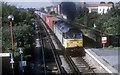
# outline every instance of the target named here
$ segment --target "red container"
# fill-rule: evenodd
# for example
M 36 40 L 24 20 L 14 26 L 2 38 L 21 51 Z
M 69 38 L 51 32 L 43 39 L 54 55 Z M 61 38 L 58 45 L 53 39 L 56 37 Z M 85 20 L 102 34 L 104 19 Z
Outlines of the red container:
M 57 18 L 55 16 L 47 15 L 45 19 L 47 21 L 45 21 L 49 28 L 53 31 L 54 29 L 54 22 Z
M 42 15 L 42 19 L 46 22 L 46 16 L 48 15 Z

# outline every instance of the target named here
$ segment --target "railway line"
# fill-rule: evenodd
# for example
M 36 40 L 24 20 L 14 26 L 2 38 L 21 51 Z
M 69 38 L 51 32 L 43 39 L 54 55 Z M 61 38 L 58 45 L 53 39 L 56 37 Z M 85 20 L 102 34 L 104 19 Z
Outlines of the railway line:
M 69 65 L 71 70 L 72 70 L 72 74 L 73 73 L 76 75 L 90 74 L 92 74 L 96 75 L 93 69 L 95 68 L 93 68 L 87 64 L 87 62 L 83 59 L 81 55 L 77 56 L 70 55 L 72 54 L 67 52 L 68 51 L 63 50 L 63 52 L 62 50 L 63 56 Z M 81 54 L 80 52 L 79 54 Z
M 81 73 L 78 68 L 73 61 L 65 51 L 64 56 L 64 57 L 68 63 L 70 67 L 75 75 L 81 75 Z
M 51 44 L 50 46 L 51 46 L 53 54 L 54 54 L 54 57 L 56 61 L 59 73 L 62 75 L 66 74 L 65 75 L 67 74 L 63 69 L 64 68 L 60 65 L 62 65 L 61 62 L 61 61 L 58 55 L 60 55 L 55 53 L 59 53 L 55 51 L 55 47 Z M 69 65 L 72 71 L 72 73 L 74 73 L 76 75 L 80 75 L 80 73 L 78 69 L 74 63 L 71 59 L 68 55 L 66 55 L 68 54 L 63 52 L 64 57 Z M 51 33 L 47 33 L 49 37 L 49 35 Z M 52 42 L 51 39 L 50 41 Z M 46 30 L 45 32 L 47 32 Z M 68 75 L 69 74 L 70 74 L 69 72 Z M 49 31 L 48 30 L 48 32 L 49 32 Z M 56 55 L 57 55 L 57 56 L 56 57 Z
M 52 48 L 54 49 L 52 49 L 54 56 L 54 57 L 57 63 L 59 61 L 59 63 L 57 65 L 59 72 L 59 73 L 63 75 L 63 74 L 67 75 L 65 74 L 72 74 L 79 75 L 87 73 L 94 73 L 94 72 L 87 63 L 86 64 L 84 60 L 83 62 L 83 60 L 80 56 L 79 59 L 80 60 L 79 63 L 75 63 L 75 62 L 71 56 L 67 54 L 70 54 L 68 53 L 63 49 L 61 49 L 62 47 L 59 42 L 57 43 L 60 44 L 56 47 L 60 47 L 58 49 L 60 50 L 55 50 L 55 48 L 52 43 L 51 47 L 52 45 L 53 47 Z M 64 64 L 60 62 L 62 59 L 59 57 L 62 55 L 69 66 L 70 67 L 66 67 L 72 70 L 71 71 L 66 73 L 65 71 L 64 71 L 60 71 L 64 69 L 65 70 L 65 69 L 64 65 L 61 69 L 61 65 Z M 40 21 L 42 22 L 44 26 L 45 27 L 45 31 L 47 34 L 49 38 L 49 40 L 51 36 L 54 36 L 55 38 L 53 39 L 57 41 L 58 41 L 55 36 L 52 34 L 54 33 L 51 33 L 51 32 L 47 27 L 44 22 L 41 21 L 44 21 L 42 20 Z M 85 72 L 84 73 L 81 71 L 85 70 Z M 42 18 L 37 17 L 40 19 Z M 53 42 L 52 41 L 52 40 L 49 41 Z M 78 57 L 74 58 L 77 60 L 76 58 Z M 49 35 L 50 33 L 51 35 Z
M 43 51 L 44 59 L 44 65 L 43 63 L 44 71 L 43 69 L 44 75 L 54 74 L 53 75 L 78 75 L 82 75 L 87 74 L 94 75 L 92 74 L 97 75 L 94 69 L 94 66 L 93 68 L 90 64 L 89 65 L 87 61 L 86 63 L 86 59 L 83 58 L 85 57 L 81 57 L 85 55 L 84 48 L 81 50 L 84 52 L 80 53 L 82 52 L 78 52 L 81 51 L 80 48 L 76 54 L 75 52 L 74 54 L 74 50 L 72 50 L 73 52 L 71 53 L 68 52 L 70 51 L 66 52 L 68 51 L 64 49 L 60 43 L 57 38 L 51 31 L 47 26 L 48 25 L 45 25 L 44 21 L 42 21 L 40 17 L 37 16 L 37 22 L 39 26 L 40 24 L 40 34 L 42 39 L 43 49 L 44 53 Z M 80 55 L 83 54 L 82 56 Z M 78 56 L 73 56 L 76 55 Z
M 40 34 L 43 34 L 42 37 L 43 42 L 42 42 L 44 46 L 43 45 L 44 50 L 44 54 L 45 60 L 44 61 L 46 65 L 43 67 L 46 67 L 46 75 L 49 74 L 57 74 L 64 75 L 65 73 L 64 69 L 61 67 L 61 62 L 57 54 L 56 54 L 54 45 L 52 44 L 50 39 L 49 38 L 49 34 L 44 27 L 44 26 L 41 25 L 40 28 L 42 28 L 42 32 L 41 30 L 42 33 Z M 39 20 L 37 21 L 40 25 L 41 24 Z

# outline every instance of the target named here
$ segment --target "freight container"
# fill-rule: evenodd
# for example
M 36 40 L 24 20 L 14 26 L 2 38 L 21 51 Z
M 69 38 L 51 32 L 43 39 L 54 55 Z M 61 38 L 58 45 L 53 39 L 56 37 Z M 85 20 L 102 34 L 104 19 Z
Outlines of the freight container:
M 45 21 L 50 29 L 53 31 L 54 31 L 54 22 L 57 20 L 59 20 L 57 17 L 49 15 L 48 17 L 48 14 L 45 18 Z

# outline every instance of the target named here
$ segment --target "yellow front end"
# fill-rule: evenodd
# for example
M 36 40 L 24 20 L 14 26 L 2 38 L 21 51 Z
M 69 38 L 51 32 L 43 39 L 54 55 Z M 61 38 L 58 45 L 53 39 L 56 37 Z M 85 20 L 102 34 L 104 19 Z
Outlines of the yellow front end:
M 67 48 L 72 48 L 79 47 L 83 47 L 83 39 L 81 38 L 79 39 L 64 39 L 64 47 Z

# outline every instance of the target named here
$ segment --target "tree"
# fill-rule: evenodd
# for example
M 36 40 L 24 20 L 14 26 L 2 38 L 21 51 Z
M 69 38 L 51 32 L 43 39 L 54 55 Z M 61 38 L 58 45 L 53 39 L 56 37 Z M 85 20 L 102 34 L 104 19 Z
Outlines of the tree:
M 2 3 L 0 1 L 0 17 L 2 17 Z
M 100 4 L 107 4 L 104 2 L 100 2 Z
M 103 16 L 99 16 L 96 20 L 95 22 L 96 26 L 96 30 L 97 29 L 103 32 L 105 29 L 103 27 L 104 22 L 108 21 L 107 20 L 106 15 L 101 15 Z
M 4 48 L 10 48 L 11 46 L 10 42 L 11 42 L 10 34 L 9 23 L 7 18 L 9 14 L 10 16 L 10 13 L 14 15 L 15 18 L 13 27 L 14 37 L 14 41 L 16 44 L 16 39 L 15 39 L 18 35 L 19 37 L 19 33 L 23 33 L 23 35 L 25 38 L 26 41 L 28 39 L 27 35 L 26 37 L 25 35 L 33 32 L 33 29 L 31 19 L 34 18 L 33 12 L 35 11 L 32 9 L 27 9 L 29 10 L 18 8 L 14 7 L 16 6 L 9 5 L 6 3 L 2 3 L 2 10 L 3 8 L 2 13 L 3 11 L 2 16 L 2 44 Z M 31 35 L 30 37 L 32 37 Z
M 117 3 L 115 4 L 117 4 L 116 9 L 117 15 L 120 16 L 120 1 Z
M 55 15 L 56 14 L 55 11 L 51 11 L 50 14 L 51 15 Z
M 119 2 L 117 3 L 115 4 L 117 5 L 113 5 L 113 6 L 109 11 L 107 14 L 111 17 L 115 17 L 120 16 L 120 2 Z
M 76 14 L 77 18 L 76 16 L 75 21 L 76 22 L 80 23 L 84 25 L 88 25 L 89 16 L 89 12 L 88 7 L 87 9 L 84 5 L 84 7 L 81 7 L 77 8 L 77 16 Z
M 108 13 L 103 15 L 99 17 L 98 16 L 98 20 L 97 18 L 96 21 L 97 29 L 104 32 L 114 35 L 120 35 L 118 32 L 120 31 L 120 27 L 119 26 L 120 22 L 119 18 L 120 18 L 119 14 L 120 16 L 119 12 L 120 12 L 117 6 L 113 6 L 110 10 L 109 12 L 108 10 Z
M 111 17 L 108 21 L 104 22 L 103 26 L 101 27 L 104 28 L 104 32 L 115 35 L 120 35 L 120 33 L 118 33 L 120 30 L 118 30 L 119 25 L 120 21 L 118 18 Z
M 115 4 L 113 2 L 109 2 L 106 4 Z
M 40 8 L 40 11 L 44 13 L 46 13 L 45 9 L 44 8 Z

